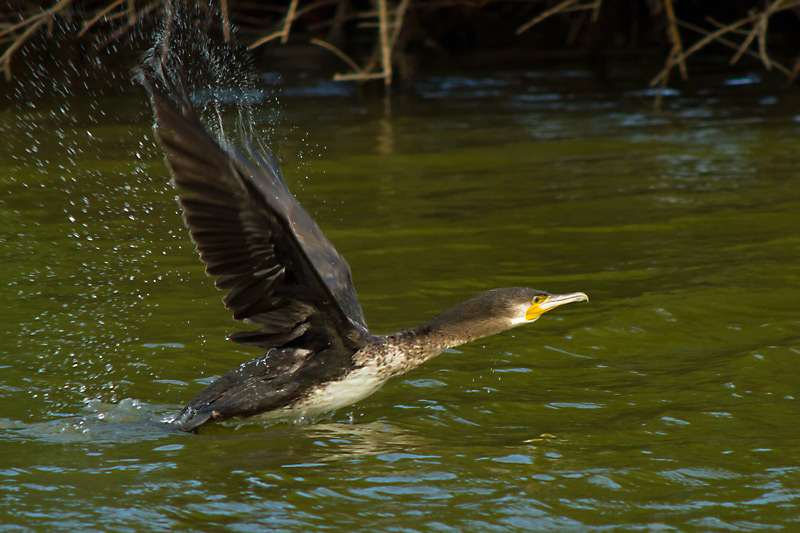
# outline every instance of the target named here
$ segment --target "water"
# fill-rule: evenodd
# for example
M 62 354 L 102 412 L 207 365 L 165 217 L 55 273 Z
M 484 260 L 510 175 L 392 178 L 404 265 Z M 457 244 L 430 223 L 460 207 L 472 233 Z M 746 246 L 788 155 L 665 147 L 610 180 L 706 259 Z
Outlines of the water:
M 282 88 L 278 151 L 291 187 L 350 263 L 369 326 L 379 334 L 415 325 L 444 308 L 490 287 L 525 285 L 557 292 L 586 291 L 593 300 L 557 309 L 535 324 L 450 351 L 363 401 L 313 424 L 243 424 L 207 426 L 199 435 L 174 434 L 151 422 L 176 410 L 214 377 L 258 353 L 226 341 L 225 335 L 241 328 L 223 307 L 185 235 L 161 155 L 152 142 L 152 119 L 142 91 L 116 97 L 77 98 L 6 107 L 0 115 L 1 202 L 0 323 L 4 340 L 0 362 L 0 530 L 201 530 L 562 531 L 615 530 L 746 531 L 797 528 L 800 521 L 800 394 L 796 377 L 800 352 L 798 293 L 800 242 L 800 113 L 778 97 L 753 98 L 745 87 L 710 81 L 716 91 L 668 97 L 664 113 L 650 112 L 639 93 L 596 85 L 585 71 L 427 78 L 417 94 L 397 97 L 391 114 L 339 87 L 311 81 Z M 274 110 L 256 108 L 260 128 L 267 129 Z

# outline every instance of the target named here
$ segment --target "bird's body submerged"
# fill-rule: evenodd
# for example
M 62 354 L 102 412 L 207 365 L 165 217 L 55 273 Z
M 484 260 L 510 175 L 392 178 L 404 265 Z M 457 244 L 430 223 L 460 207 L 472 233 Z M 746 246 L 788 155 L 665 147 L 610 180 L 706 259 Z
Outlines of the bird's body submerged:
M 170 422 L 178 428 L 189 432 L 208 421 L 250 416 L 293 417 L 313 415 L 347 406 L 369 396 L 388 380 L 416 368 L 446 349 L 537 320 L 543 313 L 559 305 L 588 299 L 584 293 L 557 295 L 526 288 L 492 289 L 449 309 L 419 327 L 388 335 L 370 334 L 352 282 L 349 266 L 290 193 L 270 151 L 244 139 L 247 156 L 230 144 L 214 140 L 196 114 L 179 75 L 179 67 L 171 68 L 156 59 L 141 72 L 141 79 L 150 94 L 156 118 L 156 136 L 164 151 L 176 186 L 182 191 L 179 197 L 185 220 L 209 275 L 215 275 L 217 288 L 229 291 L 223 300 L 237 318 L 258 325 L 259 329 L 232 334 L 232 341 L 268 350 L 266 354 L 236 367 L 204 389 Z

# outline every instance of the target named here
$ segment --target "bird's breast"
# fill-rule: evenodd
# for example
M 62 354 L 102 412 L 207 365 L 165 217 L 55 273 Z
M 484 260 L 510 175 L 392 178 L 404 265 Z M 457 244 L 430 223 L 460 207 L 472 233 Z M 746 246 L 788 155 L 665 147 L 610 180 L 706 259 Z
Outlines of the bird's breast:
M 375 365 L 365 365 L 351 371 L 340 379 L 321 383 L 308 391 L 306 395 L 288 409 L 294 414 L 304 416 L 317 414 L 335 410 L 355 403 L 365 398 L 373 393 L 388 380 L 389 376 Z

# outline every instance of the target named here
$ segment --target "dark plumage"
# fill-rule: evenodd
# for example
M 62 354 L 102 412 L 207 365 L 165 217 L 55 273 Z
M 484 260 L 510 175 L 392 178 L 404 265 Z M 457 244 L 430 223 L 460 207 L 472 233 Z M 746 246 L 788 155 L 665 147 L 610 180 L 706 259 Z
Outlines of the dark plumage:
M 274 157 L 267 147 L 243 138 L 244 151 L 211 135 L 194 110 L 178 68 L 171 69 L 156 61 L 141 71 L 140 78 L 151 97 L 156 122 L 155 137 L 164 150 L 188 228 L 209 274 L 217 277 L 216 287 L 229 292 L 222 300 L 236 318 L 257 325 L 259 329 L 231 334 L 232 341 L 268 350 L 265 355 L 240 365 L 204 389 L 170 422 L 180 429 L 189 432 L 208 421 L 268 413 L 274 416 L 296 416 L 333 410 L 364 398 L 390 378 L 409 371 L 448 348 L 534 321 L 549 309 L 566 303 L 588 299 L 582 292 L 559 296 L 524 288 L 493 289 L 453 307 L 418 328 L 384 336 L 370 335 L 353 285 L 349 267 L 287 188 Z

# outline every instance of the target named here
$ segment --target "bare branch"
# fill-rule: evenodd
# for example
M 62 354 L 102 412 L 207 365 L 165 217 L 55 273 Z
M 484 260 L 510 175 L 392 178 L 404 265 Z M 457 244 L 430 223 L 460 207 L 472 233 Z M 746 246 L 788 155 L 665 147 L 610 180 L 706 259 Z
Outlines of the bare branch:
M 536 24 L 549 17 L 562 11 L 579 0 L 564 0 L 564 1 L 550 9 L 546 10 L 536 17 L 518 28 L 515 33 L 518 35 L 523 33 Z
M 311 43 L 322 47 L 327 49 L 332 52 L 345 62 L 346 62 L 351 69 L 357 73 L 360 73 L 361 71 L 359 67 L 355 61 L 354 61 L 342 51 L 338 48 L 330 43 L 313 37 L 310 41 Z

